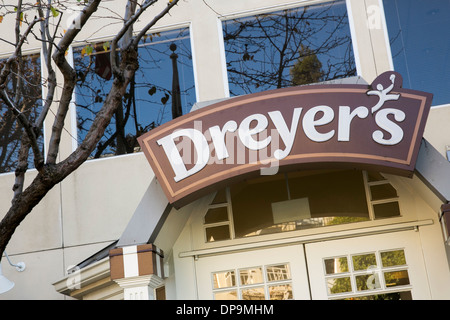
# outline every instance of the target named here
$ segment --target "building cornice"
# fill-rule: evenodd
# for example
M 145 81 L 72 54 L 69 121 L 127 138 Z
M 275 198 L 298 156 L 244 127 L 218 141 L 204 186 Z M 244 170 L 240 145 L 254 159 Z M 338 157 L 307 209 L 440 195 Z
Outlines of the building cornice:
M 117 286 L 118 293 L 123 290 L 110 278 L 110 268 L 109 257 L 105 257 L 105 258 L 81 269 L 72 269 L 72 272 L 62 279 L 54 283 L 55 290 L 60 293 L 77 299 L 81 299 L 86 295 L 90 293 L 112 285 Z

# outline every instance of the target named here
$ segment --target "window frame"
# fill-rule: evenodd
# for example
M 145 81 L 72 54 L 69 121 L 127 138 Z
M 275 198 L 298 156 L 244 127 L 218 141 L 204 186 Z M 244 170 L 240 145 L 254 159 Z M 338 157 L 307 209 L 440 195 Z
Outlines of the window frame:
M 330 300 L 369 296 L 373 295 L 394 293 L 407 291 L 411 291 L 413 288 L 410 279 L 411 275 L 406 255 L 406 247 L 397 248 L 385 249 L 365 252 L 351 253 L 344 255 L 324 257 L 322 260 L 323 272 L 323 277 L 324 283 L 327 288 L 327 295 Z M 326 273 L 326 269 L 325 260 L 337 258 L 342 258 L 344 256 L 348 262 L 348 271 L 339 273 L 329 274 Z M 381 253 L 398 251 L 403 251 L 404 257 L 406 262 L 405 264 L 389 266 L 384 266 L 383 267 Z M 408 274 L 409 283 L 404 285 L 396 285 L 389 287 L 386 282 L 384 275 L 389 272 L 400 272 L 405 270 Z M 329 293 L 328 282 L 329 279 L 339 279 L 342 278 L 350 278 L 351 290 L 347 292 Z M 353 259 L 356 256 L 368 255 L 374 253 L 377 265 L 372 268 L 363 269 L 359 270 L 355 270 Z M 356 277 L 365 275 L 376 275 L 380 286 L 378 288 L 358 290 Z
M 231 198 L 230 187 L 225 187 L 227 203 L 210 204 L 214 199 L 216 195 L 220 190 L 215 193 L 208 203 L 205 209 L 201 211 L 201 218 L 200 223 L 203 236 L 201 238 L 201 246 L 216 246 L 228 241 L 250 242 L 257 241 L 262 241 L 267 238 L 282 238 L 305 234 L 326 232 L 337 228 L 339 229 L 346 225 L 345 229 L 355 230 L 366 226 L 385 221 L 387 219 L 392 219 L 393 223 L 399 220 L 403 220 L 404 216 L 402 206 L 402 202 L 398 193 L 398 189 L 391 181 L 381 174 L 380 180 L 369 182 L 368 171 L 361 170 L 363 181 L 363 185 L 367 203 L 368 215 L 368 220 L 346 223 L 335 225 L 329 225 L 313 228 L 308 228 L 301 230 L 292 230 L 262 235 L 257 235 L 245 237 L 236 237 L 233 216 L 233 212 Z M 392 186 L 397 193 L 397 197 L 371 201 L 370 185 L 388 184 Z M 377 204 L 389 203 L 396 202 L 399 208 L 399 216 L 382 217 L 376 218 L 373 206 Z M 223 225 L 228 225 L 230 232 L 230 239 L 211 241 L 207 241 L 206 228 Z M 209 210 L 218 207 L 227 207 L 228 221 L 205 224 L 204 219 Z M 324 229 L 328 231 L 323 231 Z
M 236 291 L 237 295 L 237 300 L 243 301 L 242 297 L 243 295 L 243 291 L 249 289 L 257 289 L 262 288 L 264 293 L 265 301 L 270 300 L 270 287 L 280 285 L 290 285 L 291 288 L 292 298 L 286 300 L 295 300 L 295 295 L 290 262 L 278 262 L 280 263 L 261 264 L 250 266 L 240 267 L 231 269 L 215 271 L 211 272 L 211 285 L 212 299 L 216 301 L 216 293 Z M 219 288 L 215 288 L 214 283 L 214 278 L 216 274 L 226 273 L 224 272 L 233 272 L 235 277 L 234 282 L 235 282 L 234 286 Z M 241 281 L 241 271 L 246 270 L 250 270 L 253 269 L 261 269 L 262 277 L 262 281 L 257 283 L 249 284 L 243 284 Z M 289 278 L 278 280 L 269 280 L 268 271 L 270 267 L 278 266 L 281 265 L 285 265 L 289 271 Z
M 194 86 L 194 101 L 193 105 L 198 102 L 199 93 L 197 76 L 196 63 L 195 64 L 196 59 L 194 47 L 194 40 L 192 26 L 192 22 L 184 22 L 161 27 L 157 27 L 153 28 L 146 33 L 146 35 L 157 33 L 171 32 L 183 29 L 189 29 L 189 43 L 191 51 L 192 63 L 192 71 Z M 76 104 L 77 88 L 75 87 L 70 104 L 69 112 L 70 116 L 70 133 L 73 138 L 72 141 L 71 152 L 75 151 L 79 145 L 78 140 L 77 111 Z M 73 42 L 69 47 L 67 57 L 69 64 L 72 68 L 75 68 L 74 53 L 74 48 L 79 48 L 88 44 L 96 44 L 104 42 L 112 41 L 115 35 L 109 35 L 100 37 L 90 38 Z M 89 159 L 86 161 L 94 161 L 103 160 L 120 156 L 129 156 L 138 153 L 143 153 L 141 152 L 128 153 L 120 155 L 114 155 L 110 157 L 102 157 Z
M 45 94 L 44 77 L 46 69 L 45 66 L 45 62 L 43 58 L 43 53 L 42 48 L 32 48 L 22 51 L 22 56 L 27 57 L 25 56 L 35 55 L 39 56 L 40 66 L 40 73 L 41 79 L 40 83 L 41 91 L 41 108 L 43 108 L 45 104 L 44 99 L 45 101 Z M 47 156 L 47 148 L 48 150 L 47 141 L 46 128 L 52 126 L 50 125 L 47 126 L 47 121 L 49 121 L 48 117 L 46 117 L 43 122 L 42 127 L 42 133 L 41 135 L 44 160 Z M 8 59 L 13 52 L 6 53 L 0 54 L 0 60 Z M 11 171 L 0 172 L 0 176 L 4 175 L 15 174 L 15 169 Z M 36 170 L 32 161 L 31 160 L 32 167 L 27 168 L 27 171 L 31 171 Z M 29 157 L 34 157 L 34 156 L 30 148 Z M 30 164 L 30 161 L 27 162 Z
M 280 4 L 257 8 L 249 10 L 238 11 L 218 16 L 217 19 L 217 25 L 220 43 L 220 57 L 224 87 L 224 98 L 231 98 L 230 91 L 226 54 L 223 27 L 224 22 L 235 19 L 247 18 L 261 14 L 265 14 L 285 10 L 302 8 L 304 7 L 318 5 L 329 3 L 335 0 L 304 0 L 302 1 L 298 1 L 291 3 Z M 358 49 L 355 28 L 355 23 L 353 17 L 351 6 L 351 0 L 344 0 L 346 7 L 351 41 L 356 71 L 355 76 L 361 76 L 362 74 L 361 62 Z

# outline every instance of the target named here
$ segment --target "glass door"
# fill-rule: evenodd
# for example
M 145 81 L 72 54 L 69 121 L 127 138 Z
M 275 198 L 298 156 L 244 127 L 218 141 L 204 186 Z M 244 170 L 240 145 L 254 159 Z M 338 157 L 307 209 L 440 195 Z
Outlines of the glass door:
M 302 245 L 289 246 L 235 253 L 206 257 L 200 257 L 196 262 L 196 266 L 198 286 L 198 299 L 231 300 L 309 300 L 310 298 L 308 278 Z
M 329 299 L 397 300 L 426 299 L 430 298 L 424 263 L 422 258 L 419 235 L 414 230 L 394 233 L 336 240 L 309 244 L 305 245 L 311 288 L 312 299 L 322 300 Z

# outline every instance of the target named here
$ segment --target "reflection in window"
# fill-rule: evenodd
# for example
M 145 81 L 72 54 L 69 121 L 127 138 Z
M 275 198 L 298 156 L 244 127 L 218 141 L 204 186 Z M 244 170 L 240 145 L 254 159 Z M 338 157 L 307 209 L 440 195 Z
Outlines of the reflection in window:
M 290 270 L 289 264 L 277 264 L 275 265 L 269 265 L 262 267 L 253 267 L 214 273 L 212 274 L 213 280 L 213 294 L 215 300 L 264 300 L 268 299 L 273 300 L 288 300 L 293 299 L 293 295 Z M 235 283 L 235 273 L 239 274 L 239 283 Z
M 410 284 L 408 272 L 407 270 L 398 270 L 400 271 L 386 272 L 384 273 L 384 277 L 386 284 L 387 287 L 395 286 L 408 285 Z
M 376 258 L 374 253 L 369 253 L 371 254 L 357 255 L 352 256 L 353 270 L 357 271 L 370 269 L 369 268 L 372 266 L 376 266 L 377 264 Z
M 180 96 L 181 114 L 188 113 L 195 101 L 194 85 L 189 33 L 189 28 L 181 30 L 149 34 L 142 38 L 138 51 L 139 68 L 136 73 L 123 98 L 122 107 L 115 114 L 92 156 L 94 158 L 107 155 L 115 155 L 135 152 L 140 150 L 136 138 L 148 131 L 172 119 L 172 96 L 177 96 L 172 93 L 172 79 L 178 74 Z M 74 49 L 74 60 L 78 79 L 76 90 L 78 141 L 82 141 L 90 127 L 94 118 L 101 107 L 112 85 L 112 77 L 109 51 L 110 41 L 100 43 L 89 44 Z M 173 62 L 176 57 L 177 73 L 173 67 Z
M 286 280 L 290 279 L 290 276 L 289 265 L 273 265 L 275 266 L 271 266 L 267 267 L 267 281 L 271 282 L 274 281 Z
M 372 290 L 381 288 L 380 284 L 379 275 L 375 273 L 376 274 L 367 274 L 359 275 L 355 276 L 356 286 L 358 291 Z
M 338 171 L 319 174 L 313 174 L 306 172 L 289 173 L 286 178 L 284 174 L 269 176 L 247 181 L 234 185 L 230 189 L 234 226 L 236 237 L 243 237 L 306 229 L 353 222 L 368 221 L 369 217 L 363 177 L 361 171 Z
M 447 30 L 450 19 L 450 2 L 446 0 L 423 1 L 419 0 L 383 0 L 394 68 L 403 75 L 403 87 L 434 93 L 433 101 L 434 105 L 450 103 L 450 66 L 447 61 L 450 53 L 450 44 Z
M 261 14 L 255 16 L 230 20 L 223 23 L 223 33 L 224 37 L 229 85 L 231 95 L 238 95 L 279 88 L 347 77 L 355 75 L 356 71 L 353 54 L 345 1 L 333 1 L 332 3 L 289 9 L 271 13 Z
M 241 285 L 249 285 L 263 282 L 263 275 L 262 270 L 259 266 L 259 268 L 244 269 L 239 271 Z
M 336 257 L 334 258 L 327 259 L 324 261 L 325 265 L 325 272 L 327 275 L 332 274 L 340 273 L 344 273 L 349 271 L 347 257 Z
M 11 75 L 7 78 L 5 89 L 10 98 L 20 97 L 16 104 L 20 106 L 21 110 L 31 122 L 35 122 L 40 114 L 42 107 L 41 67 L 41 62 L 38 54 L 23 56 L 20 62 L 14 61 L 11 66 Z M 0 99 L 0 173 L 2 173 L 14 171 L 18 163 L 20 143 L 22 136 L 23 128 L 17 120 L 10 108 L 7 107 Z M 28 160 L 28 168 L 34 167 L 33 155 L 30 150 Z M 43 145 L 43 136 L 41 135 L 38 140 L 38 144 L 42 149 Z M 5 61 L 0 61 L 0 71 L 3 67 Z
M 339 278 L 327 278 L 327 284 L 328 294 L 334 294 L 351 292 L 352 291 L 352 287 L 350 277 L 341 277 Z
M 395 250 L 391 251 L 383 252 L 381 254 L 382 267 L 388 267 L 406 265 L 406 261 L 404 251 L 402 250 Z
M 379 252 L 373 252 L 341 257 L 332 257 L 323 259 L 325 280 L 330 298 L 337 298 L 365 300 L 396 300 L 400 299 L 409 300 L 411 299 L 409 274 L 404 251 L 403 249 L 392 250 Z M 394 292 L 390 291 L 392 287 L 402 291 Z M 351 261 L 351 268 L 348 268 L 347 261 Z
M 203 218 L 207 242 L 300 230 L 374 220 L 384 218 L 400 217 L 400 212 L 397 191 L 383 176 L 377 173 L 352 170 L 328 170 L 326 171 L 306 171 L 260 177 L 243 181 L 225 189 L 218 191 Z M 340 266 L 329 266 L 344 268 L 343 261 Z
M 236 285 L 235 276 L 235 272 L 233 271 L 228 271 L 224 272 L 216 273 L 213 275 L 214 285 L 214 289 L 233 287 Z
M 394 292 L 378 294 L 364 296 L 360 296 L 345 298 L 341 300 L 412 300 L 412 298 L 411 291 L 402 291 L 400 292 Z
M 269 286 L 269 299 L 272 300 L 289 300 L 293 299 L 292 286 L 291 284 L 287 284 L 285 285 Z

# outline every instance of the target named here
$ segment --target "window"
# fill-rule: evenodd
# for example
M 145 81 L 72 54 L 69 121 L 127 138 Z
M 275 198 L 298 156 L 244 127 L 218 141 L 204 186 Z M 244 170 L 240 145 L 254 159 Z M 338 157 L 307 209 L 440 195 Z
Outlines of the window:
M 223 33 L 230 93 L 233 96 L 280 88 L 354 76 L 356 72 L 345 1 L 334 1 L 329 3 L 285 10 L 248 17 L 229 20 L 223 22 Z
M 389 217 L 393 217 L 400 216 L 400 211 L 397 192 L 393 186 L 379 173 L 367 173 L 367 184 L 369 188 L 370 199 L 371 207 L 372 205 L 373 218 L 377 219 Z
M 172 119 L 172 101 L 178 101 L 177 106 L 181 105 L 181 111 L 177 112 L 175 116 L 189 112 L 195 101 L 195 92 L 189 34 L 189 28 L 178 30 L 148 34 L 142 38 L 138 50 L 139 67 L 133 80 L 123 98 L 123 108 L 117 111 L 92 156 L 96 158 L 103 156 L 130 153 L 140 151 L 136 138 L 146 132 Z M 109 41 L 99 43 L 89 44 L 74 49 L 74 59 L 78 80 L 76 90 L 77 123 L 78 141 L 82 141 L 90 127 L 94 118 L 101 107 L 112 85 L 112 78 L 109 49 Z M 178 90 L 171 87 L 174 77 L 178 77 L 179 87 L 179 96 L 173 93 Z
M 369 216 L 362 172 L 358 171 L 331 171 L 326 173 L 302 172 L 292 172 L 285 175 L 270 176 L 241 183 L 230 188 L 235 232 L 237 237 L 244 237 L 313 228 L 353 222 L 369 221 Z
M 403 248 L 394 250 L 365 253 L 336 257 L 332 257 L 324 259 L 324 265 L 325 281 L 330 298 L 369 300 L 411 300 L 409 273 Z
M 254 267 L 218 272 L 213 273 L 213 294 L 215 300 L 288 300 L 293 299 L 292 285 L 291 280 L 290 267 L 288 263 L 286 264 L 280 264 Z
M 227 240 L 231 239 L 231 227 L 229 211 L 230 211 L 228 191 L 227 189 L 223 189 L 218 191 L 209 208 L 207 212 L 204 217 L 204 223 L 206 238 L 206 242 L 212 242 L 222 240 Z
M 445 31 L 450 20 L 450 2 L 446 0 L 423 1 L 419 0 L 384 0 L 383 2 L 394 68 L 403 75 L 403 87 L 434 93 L 433 105 L 450 103 L 450 93 L 448 89 L 450 85 L 450 65 L 448 59 L 450 52 L 450 36 Z
M 207 242 L 293 231 L 320 227 L 376 220 L 386 218 L 401 217 L 397 191 L 380 173 L 354 170 L 329 170 L 327 171 L 302 171 L 255 178 L 240 182 L 218 192 L 213 200 L 204 216 L 203 222 Z
M 16 61 L 12 65 L 12 71 L 6 82 L 6 90 L 11 99 L 19 98 L 17 105 L 20 105 L 22 111 L 31 122 L 36 121 L 42 109 L 41 65 L 39 54 L 31 54 L 23 57 L 19 65 Z M 23 131 L 22 127 L 10 109 L 0 100 L 0 173 L 2 173 L 14 171 L 18 163 L 20 143 Z M 30 149 L 28 160 L 28 167 L 34 167 L 33 155 Z M 39 146 L 43 149 L 43 134 L 38 139 Z M 0 71 L 3 67 L 4 61 L 0 61 Z M 17 70 L 22 70 L 21 73 Z M 19 96 L 16 95 L 20 92 Z

